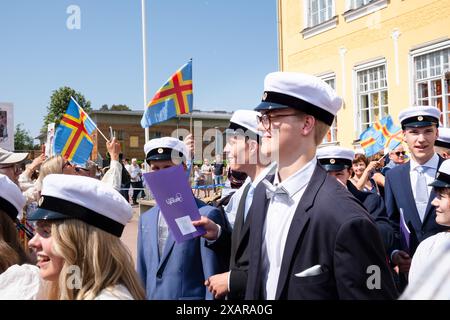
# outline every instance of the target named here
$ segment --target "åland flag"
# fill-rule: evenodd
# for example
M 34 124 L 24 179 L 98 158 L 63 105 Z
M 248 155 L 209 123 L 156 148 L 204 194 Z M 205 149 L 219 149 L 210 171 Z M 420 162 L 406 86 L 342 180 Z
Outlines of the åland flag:
M 369 157 L 375 154 L 384 149 L 384 143 L 385 141 L 381 131 L 377 130 L 374 124 L 365 130 L 359 137 L 361 146 L 364 150 L 366 156 Z
M 141 127 L 146 128 L 158 123 L 165 121 L 173 117 L 191 112 L 193 104 L 192 67 L 192 60 L 191 60 L 173 74 L 170 78 L 157 92 L 153 98 L 148 104 L 141 121 Z
M 380 124 L 382 125 L 382 133 L 385 139 L 385 148 L 390 150 L 390 151 L 394 149 L 402 142 L 403 138 L 403 133 L 402 129 L 398 126 L 395 125 L 392 120 L 392 118 L 390 115 L 380 120 Z
M 93 147 L 93 141 L 90 136 L 96 127 L 95 125 L 85 112 L 71 96 L 68 108 L 61 121 L 55 133 L 54 146 L 54 153 L 59 154 L 68 160 L 76 164 L 81 165 L 85 164 L 89 158 Z

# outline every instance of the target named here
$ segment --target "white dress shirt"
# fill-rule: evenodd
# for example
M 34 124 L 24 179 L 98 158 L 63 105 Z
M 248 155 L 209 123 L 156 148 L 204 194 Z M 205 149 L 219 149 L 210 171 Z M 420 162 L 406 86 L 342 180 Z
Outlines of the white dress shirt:
M 268 300 L 273 300 L 275 298 L 285 245 L 290 226 L 296 210 L 315 169 L 317 161 L 315 157 L 303 167 L 284 181 L 279 184 L 278 169 L 274 181 L 273 185 L 284 188 L 288 194 L 276 194 L 269 202 L 263 233 L 262 258 L 262 267 L 263 283 L 265 283 L 264 298 Z

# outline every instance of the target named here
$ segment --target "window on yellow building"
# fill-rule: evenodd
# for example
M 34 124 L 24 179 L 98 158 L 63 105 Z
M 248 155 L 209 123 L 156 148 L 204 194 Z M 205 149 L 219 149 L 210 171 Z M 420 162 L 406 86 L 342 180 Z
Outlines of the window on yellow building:
M 442 112 L 441 122 L 446 127 L 450 127 L 450 76 L 448 72 L 450 71 L 450 45 L 445 48 L 422 54 L 413 56 L 414 62 L 415 86 L 415 101 L 417 105 L 432 105 L 438 107 Z
M 359 133 L 363 132 L 368 127 L 372 125 L 378 119 L 380 119 L 388 115 L 388 91 L 386 75 L 386 69 L 385 64 L 357 71 L 357 98 L 359 122 Z
M 322 142 L 323 143 L 330 143 L 337 142 L 337 116 L 336 116 L 327 134 L 324 138 Z M 332 76 L 325 76 L 321 78 L 327 83 L 334 89 L 335 89 L 335 79 L 334 72 Z
M 369 3 L 373 1 L 374 0 L 351 0 L 351 9 L 355 9 L 368 4 Z
M 334 15 L 334 0 L 307 0 L 308 10 L 308 27 L 312 27 L 319 24 L 331 19 Z

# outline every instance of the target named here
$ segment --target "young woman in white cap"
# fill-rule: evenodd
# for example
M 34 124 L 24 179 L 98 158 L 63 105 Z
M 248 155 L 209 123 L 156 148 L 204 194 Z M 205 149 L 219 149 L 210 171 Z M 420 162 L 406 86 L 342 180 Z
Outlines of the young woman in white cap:
M 15 223 L 18 214 L 23 208 L 25 204 L 25 200 L 18 186 L 10 180 L 7 176 L 0 174 L 0 274 L 14 264 L 20 264 L 30 262 L 30 258 L 20 243 Z
M 143 299 L 145 295 L 134 269 L 133 261 L 130 254 L 120 239 L 124 227 L 132 215 L 132 208 L 117 191 L 110 186 L 95 179 L 81 176 L 51 174 L 43 180 L 43 186 L 38 209 L 30 216 L 28 220 L 37 220 L 35 237 L 28 244 L 35 250 L 42 279 L 49 281 L 49 285 L 46 294 L 46 299 L 76 300 L 93 299 Z

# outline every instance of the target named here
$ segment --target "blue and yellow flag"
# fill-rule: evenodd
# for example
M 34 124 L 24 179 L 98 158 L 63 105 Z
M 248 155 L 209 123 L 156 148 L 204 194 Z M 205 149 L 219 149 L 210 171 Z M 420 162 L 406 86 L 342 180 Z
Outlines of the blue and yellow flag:
M 385 145 L 384 147 L 390 151 L 396 148 L 403 140 L 403 132 L 401 128 L 401 127 L 395 125 L 392 120 L 392 118 L 390 115 L 380 120 L 380 122 L 382 126 L 382 132 L 385 139 Z
M 96 127 L 95 125 L 85 112 L 71 96 L 68 108 L 61 121 L 55 133 L 54 148 L 54 154 L 59 154 L 68 160 L 76 164 L 81 165 L 85 164 L 89 158 L 93 148 L 93 141 L 90 136 Z
M 362 148 L 363 148 L 366 156 L 369 157 L 375 154 L 384 149 L 384 140 L 383 136 L 380 131 L 377 130 L 374 125 L 369 127 L 360 135 L 360 144 Z
M 403 136 L 401 128 L 395 125 L 394 124 L 390 115 L 386 117 L 376 121 L 373 125 L 365 130 L 360 136 L 360 143 L 361 147 L 365 150 L 366 156 L 370 157 L 371 156 L 386 148 L 392 150 L 402 142 Z
M 141 121 L 141 127 L 146 128 L 158 123 L 165 121 L 173 117 L 191 112 L 193 104 L 192 67 L 192 60 L 191 60 L 173 74 L 169 80 L 159 89 L 153 98 L 148 104 Z

